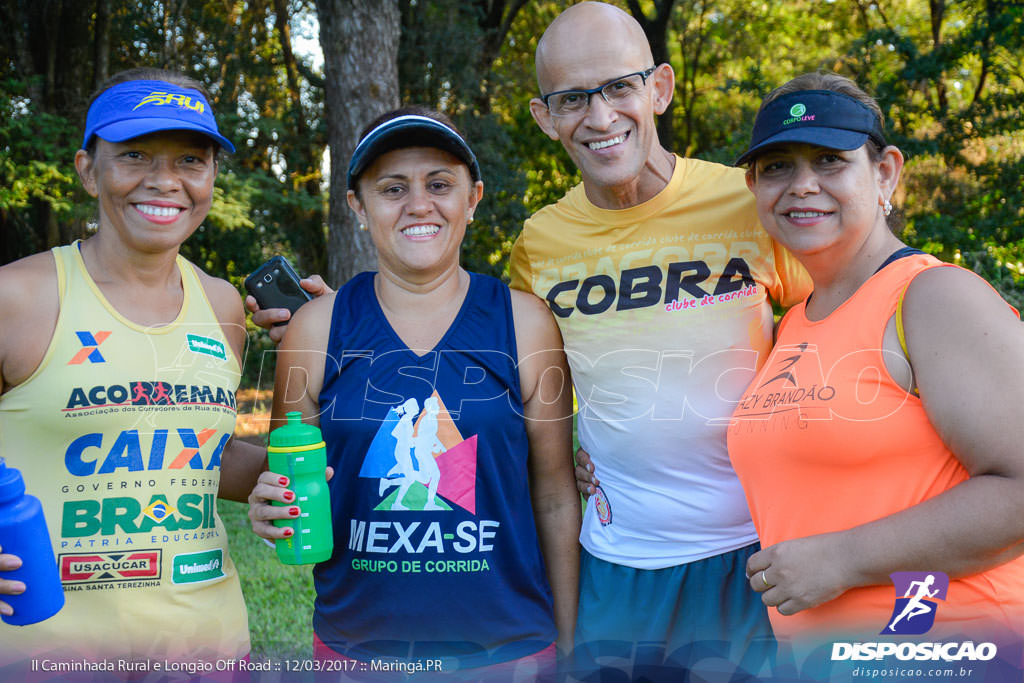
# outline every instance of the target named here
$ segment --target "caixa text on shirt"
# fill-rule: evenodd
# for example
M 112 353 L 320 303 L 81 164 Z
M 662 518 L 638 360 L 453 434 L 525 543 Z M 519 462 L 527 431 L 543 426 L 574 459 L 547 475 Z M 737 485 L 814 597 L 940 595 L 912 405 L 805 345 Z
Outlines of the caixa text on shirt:
M 235 393 L 222 387 L 203 385 L 172 384 L 161 381 L 134 380 L 125 384 L 99 385 L 88 388 L 75 386 L 71 391 L 64 412 L 111 406 L 206 405 L 217 405 L 236 410 Z
M 653 265 L 621 270 L 618 283 L 609 274 L 594 274 L 581 281 L 576 279 L 559 282 L 548 291 L 545 298 L 555 315 L 567 319 L 575 310 L 585 315 L 601 314 L 615 305 L 615 310 L 622 311 L 676 302 L 682 293 L 697 299 L 739 291 L 756 283 L 745 260 L 737 256 L 729 260 L 718 277 L 714 278 L 710 266 L 703 260 L 685 261 L 669 263 L 666 269 Z M 563 295 L 571 296 L 572 292 L 576 292 L 575 307 L 559 304 L 556 300 Z M 709 290 L 701 286 L 714 280 L 714 290 Z
M 130 472 L 161 470 L 220 470 L 221 456 L 231 436 L 231 432 L 224 432 L 217 438 L 218 430 L 211 428 L 197 430 L 185 427 L 171 429 L 140 430 L 136 429 L 123 430 L 115 436 L 96 432 L 83 434 L 70 442 L 64 453 L 64 464 L 69 474 L 79 477 L 110 474 L 122 470 Z

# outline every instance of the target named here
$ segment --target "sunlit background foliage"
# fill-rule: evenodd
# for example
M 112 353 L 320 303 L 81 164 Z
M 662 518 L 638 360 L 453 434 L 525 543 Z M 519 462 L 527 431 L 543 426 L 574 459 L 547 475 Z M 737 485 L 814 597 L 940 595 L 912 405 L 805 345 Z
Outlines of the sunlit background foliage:
M 893 140 L 909 158 L 899 198 L 908 243 L 981 272 L 1015 305 L 1024 305 L 1024 122 L 1024 6 L 1018 2 L 943 0 L 749 2 L 745 0 L 632 0 L 616 3 L 642 20 L 658 58 L 669 60 L 678 75 L 674 104 L 658 126 L 664 144 L 678 153 L 728 163 L 743 149 L 760 97 L 795 74 L 821 68 L 849 75 L 878 96 Z M 6 27 L 0 49 L 0 264 L 89 233 L 95 209 L 78 185 L 72 165 L 90 93 L 103 75 L 141 64 L 183 70 L 209 86 L 221 123 L 240 151 L 222 160 L 215 210 L 185 249 L 186 255 L 238 285 L 245 274 L 272 253 L 287 254 L 303 272 L 326 272 L 327 164 L 322 62 L 318 55 L 317 13 L 313 0 L 89 0 L 6 1 L 0 4 L 0 22 Z M 530 118 L 526 102 L 538 92 L 531 65 L 536 42 L 545 25 L 570 3 L 521 0 L 399 0 L 402 28 L 397 66 L 402 101 L 437 107 L 451 114 L 479 154 L 488 191 L 464 245 L 464 264 L 471 269 L 502 276 L 507 273 L 507 255 L 526 215 L 561 196 L 579 177 L 559 146 L 542 135 Z

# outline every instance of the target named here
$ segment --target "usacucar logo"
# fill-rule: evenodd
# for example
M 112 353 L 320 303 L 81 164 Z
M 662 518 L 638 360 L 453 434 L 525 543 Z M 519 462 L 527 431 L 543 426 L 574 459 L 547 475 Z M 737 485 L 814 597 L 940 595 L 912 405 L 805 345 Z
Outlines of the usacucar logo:
M 138 581 L 159 579 L 161 571 L 161 549 L 113 553 L 61 554 L 58 561 L 62 583 L 69 584 L 88 582 L 93 583 L 113 581 Z

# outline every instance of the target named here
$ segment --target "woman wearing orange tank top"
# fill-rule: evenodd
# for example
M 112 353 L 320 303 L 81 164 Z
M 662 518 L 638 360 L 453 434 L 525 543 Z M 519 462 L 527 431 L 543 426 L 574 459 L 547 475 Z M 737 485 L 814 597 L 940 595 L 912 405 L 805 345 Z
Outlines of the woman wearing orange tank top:
M 1018 644 L 1024 629 L 1024 436 L 1024 329 L 1015 311 L 980 277 L 907 247 L 889 229 L 890 202 L 904 165 L 901 151 L 885 142 L 879 105 L 852 82 L 835 74 L 811 73 L 796 78 L 769 94 L 758 113 L 749 149 L 740 158 L 764 228 L 798 258 L 813 278 L 813 293 L 783 318 L 774 350 L 736 409 L 729 431 L 729 454 L 742 482 L 764 548 L 748 561 L 749 584 L 770 608 L 773 627 L 781 642 L 827 644 L 826 660 L 840 639 L 896 643 L 910 634 L 925 640 L 996 640 L 1004 663 L 1020 672 Z

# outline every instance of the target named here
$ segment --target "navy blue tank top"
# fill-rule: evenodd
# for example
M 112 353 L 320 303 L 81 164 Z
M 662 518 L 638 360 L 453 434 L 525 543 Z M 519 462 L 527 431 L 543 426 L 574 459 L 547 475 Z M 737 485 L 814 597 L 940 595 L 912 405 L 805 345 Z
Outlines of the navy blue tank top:
M 316 598 L 313 623 L 316 635 L 334 650 L 355 659 L 457 657 L 460 668 L 490 665 L 532 654 L 549 646 L 556 639 L 551 596 L 535 530 L 528 485 L 528 452 L 509 289 L 496 279 L 472 273 L 467 296 L 450 328 L 435 348 L 418 356 L 404 344 L 386 320 L 373 290 L 374 273 L 361 273 L 338 291 L 333 311 L 323 387 L 319 397 L 320 422 L 334 476 L 330 482 L 335 544 L 333 558 L 314 567 Z

